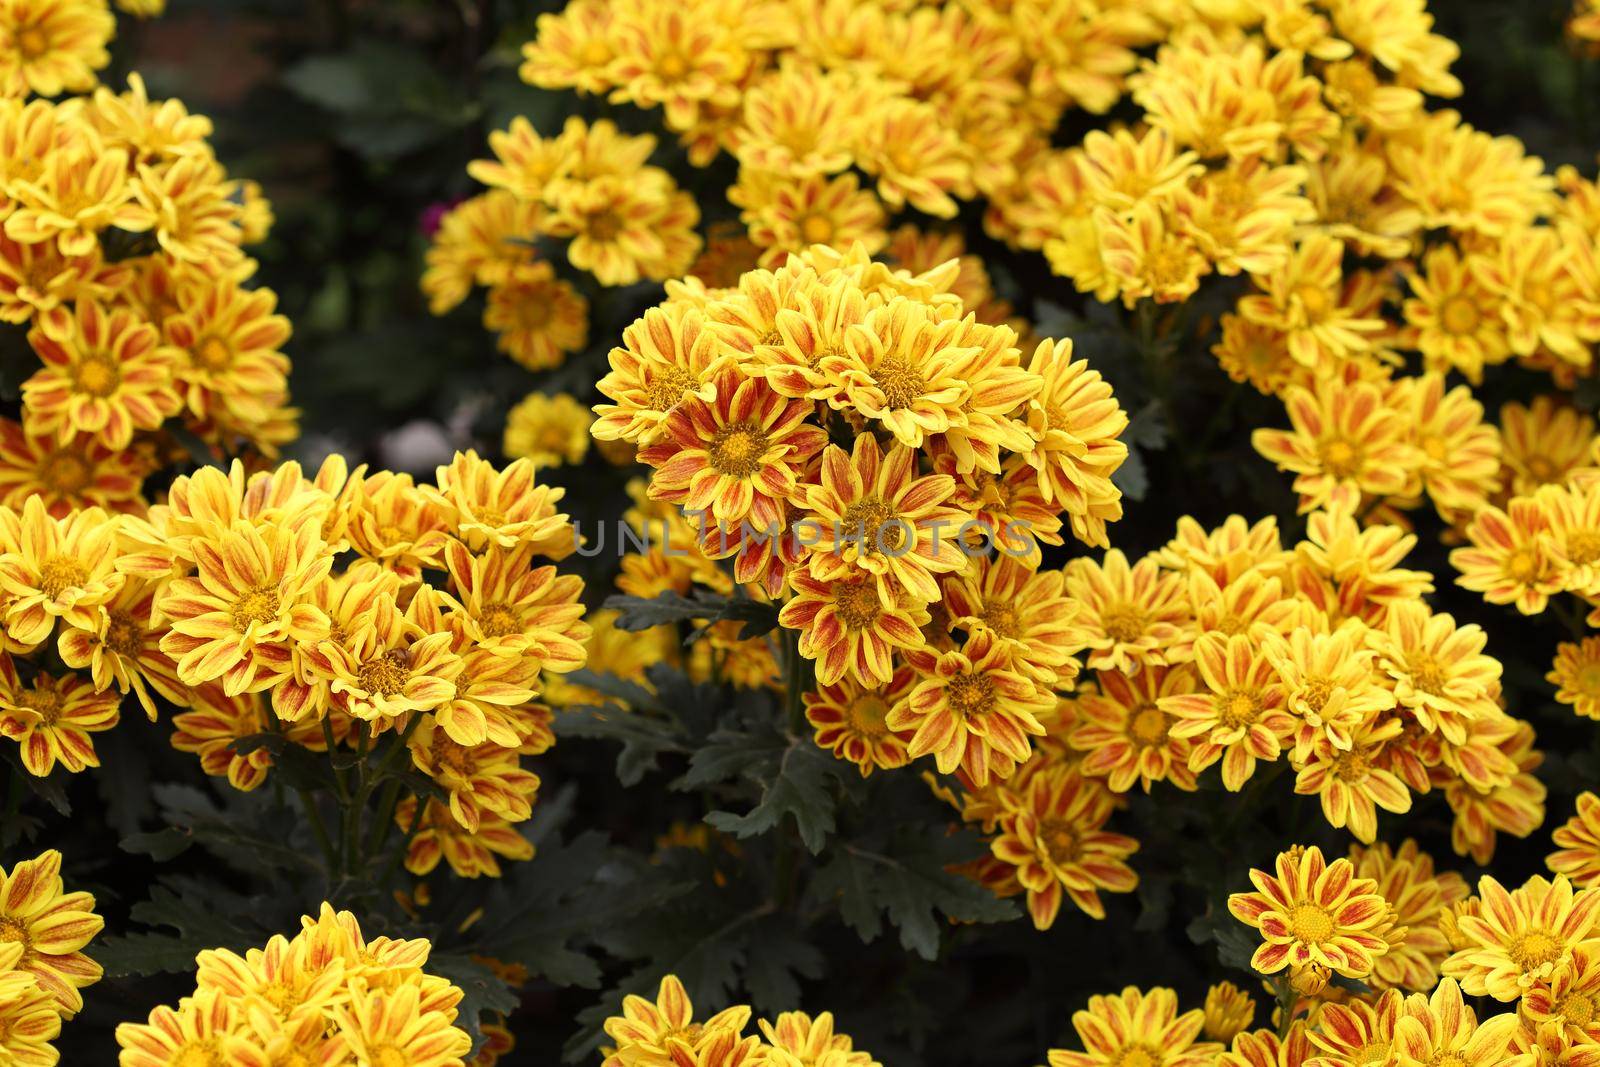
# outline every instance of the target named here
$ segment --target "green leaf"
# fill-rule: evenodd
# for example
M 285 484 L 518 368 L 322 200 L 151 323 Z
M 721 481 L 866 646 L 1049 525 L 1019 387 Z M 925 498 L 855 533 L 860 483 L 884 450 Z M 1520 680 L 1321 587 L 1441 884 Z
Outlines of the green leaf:
M 743 623 L 738 637 L 745 639 L 762 636 L 777 627 L 778 608 L 775 604 L 761 603 L 742 596 L 732 597 L 696 590 L 690 598 L 669 590 L 649 599 L 623 595 L 609 596 L 602 607 L 619 612 L 616 624 L 618 628 L 630 631 L 646 630 L 660 625 L 672 625 L 685 622 L 704 622 L 737 621 Z
M 487 966 L 466 955 L 446 953 L 435 953 L 430 955 L 427 967 L 429 973 L 445 978 L 464 992 L 458 1007 L 457 1023 L 472 1037 L 474 1053 L 484 1041 L 481 1029 L 485 1015 L 502 1016 L 515 1010 L 520 999 L 511 987 Z
M 824 954 L 804 938 L 802 929 L 792 916 L 779 914 L 762 919 L 752 930 L 751 943 L 757 949 L 750 953 L 746 962 L 743 984 L 756 1010 L 772 1016 L 790 1009 L 801 1002 L 800 978 L 817 980 L 823 975 L 827 962 Z
M 242 950 L 265 939 L 259 928 L 234 921 L 229 915 L 261 915 L 266 908 L 250 907 L 250 902 L 211 883 L 174 877 L 153 888 L 149 899 L 133 905 L 131 916 L 137 922 L 156 928 L 171 928 L 173 935 L 136 931 L 123 936 L 105 938 L 95 943 L 94 957 L 113 978 L 193 970 L 196 953 L 211 948 Z
M 282 77 L 289 88 L 306 100 L 333 111 L 354 112 L 372 106 L 374 95 L 359 64 L 350 56 L 333 55 L 308 57 L 286 71 Z
M 133 933 L 97 939 L 93 947 L 94 959 L 103 967 L 106 976 L 112 978 L 142 977 L 168 973 L 179 973 L 194 970 L 196 954 L 208 946 L 187 938 L 149 933 Z
M 264 825 L 273 817 L 265 809 L 265 801 L 250 798 L 250 794 L 229 794 L 229 806 L 225 809 L 198 788 L 184 785 L 162 784 L 150 788 L 169 831 L 163 834 L 136 834 L 124 839 L 123 846 L 131 851 L 175 856 L 189 846 L 179 847 L 179 840 L 186 839 L 247 872 L 266 867 L 303 874 L 322 870 L 312 855 L 284 839 L 281 829 Z
M 583 950 L 592 943 L 597 932 L 607 930 L 630 917 L 656 909 L 696 889 L 696 883 L 678 878 L 661 878 L 661 868 L 642 864 L 631 868 L 622 860 L 626 854 L 612 848 L 601 834 L 590 831 L 568 843 L 552 842 L 541 847 L 531 861 L 516 866 L 504 905 L 488 912 L 505 916 L 488 922 L 478 933 L 485 952 L 523 964 L 532 973 L 558 985 L 599 988 L 602 976 L 599 965 Z
M 761 789 L 758 801 L 746 814 L 713 810 L 705 821 L 720 830 L 745 839 L 771 830 L 787 816 L 793 816 L 803 842 L 812 853 L 818 853 L 835 827 L 835 798 L 832 786 L 840 776 L 841 763 L 807 737 L 794 738 L 774 731 L 756 734 L 724 729 L 714 732 L 708 742 L 693 754 L 688 772 L 673 784 L 675 789 L 690 790 L 738 777 L 756 784 Z
M 158 862 L 166 862 L 187 851 L 194 843 L 194 839 L 190 834 L 175 828 L 169 828 L 149 833 L 135 833 L 124 836 L 118 844 L 121 849 L 130 853 L 148 855 Z
M 957 922 L 999 922 L 1017 917 L 1016 903 L 995 897 L 986 887 L 946 868 L 972 855 L 963 851 L 962 834 L 941 840 L 930 835 L 933 828 L 921 828 L 914 838 L 902 833 L 889 844 L 893 851 L 873 851 L 854 844 L 838 844 L 815 876 L 809 890 L 813 895 L 836 899 L 843 920 L 869 943 L 882 934 L 885 919 L 898 929 L 902 946 L 930 961 L 936 957 L 940 940 L 936 913 Z
M 581 737 L 614 741 L 622 745 L 616 761 L 616 776 L 623 786 L 637 785 L 649 771 L 656 769 L 662 754 L 686 750 L 680 742 L 680 730 L 675 722 L 624 709 L 577 707 L 556 711 L 554 730 L 561 737 Z
M 1188 936 L 1196 944 L 1215 943 L 1220 963 L 1230 968 L 1256 975 L 1251 960 L 1260 943 L 1259 937 L 1250 929 L 1233 917 L 1228 910 L 1208 903 L 1206 912 L 1192 920 L 1187 927 Z

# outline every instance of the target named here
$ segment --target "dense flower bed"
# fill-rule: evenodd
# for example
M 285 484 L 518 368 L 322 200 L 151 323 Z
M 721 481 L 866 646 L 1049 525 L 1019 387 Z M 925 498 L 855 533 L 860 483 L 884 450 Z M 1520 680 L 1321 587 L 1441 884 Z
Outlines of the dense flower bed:
M 1600 441 L 1600 198 L 1589 109 L 1600 12 L 1503 13 L 1504 55 L 1422 0 L 640 0 L 457 4 L 459 72 L 440 75 L 434 12 L 327 4 L 332 47 L 285 67 L 298 106 L 339 118 L 334 188 L 392 190 L 340 206 L 367 219 L 428 205 L 399 258 L 328 240 L 328 287 L 304 285 L 305 192 L 230 175 L 222 151 L 270 130 L 211 120 L 129 68 L 140 38 L 182 18 L 149 1 L 0 0 L 0 1064 L 119 1062 L 127 1067 L 476 1067 L 556 1058 L 621 1067 L 863 1067 L 1048 1061 L 1051 1067 L 1578 1067 L 1600 1061 Z M 1539 56 L 1547 94 L 1514 122 L 1482 101 L 1517 71 Z M 292 327 L 269 278 L 312 338 L 291 366 Z

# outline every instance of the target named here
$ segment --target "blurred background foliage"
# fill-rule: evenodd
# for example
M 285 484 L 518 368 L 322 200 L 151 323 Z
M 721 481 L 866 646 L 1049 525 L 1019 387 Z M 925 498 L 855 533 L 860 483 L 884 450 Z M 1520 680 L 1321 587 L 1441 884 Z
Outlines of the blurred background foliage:
M 485 135 L 521 113 L 547 133 L 575 112 L 645 131 L 659 116 L 526 86 L 516 75 L 520 47 L 552 0 L 173 0 L 164 19 L 125 26 L 110 84 L 137 68 L 155 96 L 176 96 L 216 121 L 216 150 L 234 175 L 260 181 L 278 214 L 259 272 L 294 325 L 292 393 L 304 412 L 304 438 L 290 453 L 313 462 L 328 451 L 398 469 L 429 470 L 460 446 L 496 452 L 506 409 L 531 389 L 568 390 L 587 402 L 620 329 L 660 296 L 657 286 L 597 291 L 584 275 L 566 274 L 592 302 L 590 348 L 539 377 L 498 353 L 474 303 L 435 319 L 417 288 L 429 227 L 445 207 L 475 191 L 465 164 L 486 154 Z M 1191 1005 L 1219 972 L 1208 912 L 1250 864 L 1266 864 L 1288 836 L 1343 852 L 1348 838 L 1316 818 L 1313 798 L 1259 798 L 1220 848 L 1208 817 L 1252 799 L 1209 793 L 1199 805 L 1136 796 L 1116 828 L 1139 838 L 1140 893 L 1111 899 L 1106 923 L 1074 916 L 1041 935 L 1025 922 L 953 930 L 938 963 L 923 960 L 889 931 L 864 951 L 857 931 L 832 922 L 798 943 L 717 873 L 727 863 L 771 867 L 776 834 L 752 842 L 741 857 L 678 850 L 649 865 L 654 840 L 672 820 L 699 821 L 704 797 L 668 792 L 658 776 L 629 791 L 616 784 L 614 741 L 567 738 L 538 768 L 546 783 L 535 821 L 541 856 L 496 886 L 447 883 L 463 900 L 441 904 L 462 918 L 491 891 L 496 925 L 476 933 L 555 961 L 523 994 L 512 1024 L 520 1045 L 514 1062 L 553 1063 L 596 1000 L 588 957 L 675 964 L 693 988 L 717 990 L 735 973 L 756 998 L 834 1005 L 842 1026 L 887 1064 L 1031 1063 L 1060 1039 L 1085 997 L 1130 983 L 1174 985 Z M 1047 336 L 1070 335 L 1112 382 L 1130 415 L 1136 457 L 1121 477 L 1132 502 L 1112 541 L 1133 556 L 1161 545 L 1184 512 L 1211 526 L 1231 513 L 1293 515 L 1289 478 L 1277 474 L 1250 449 L 1247 427 L 1281 423 L 1281 406 L 1225 379 L 1203 348 L 1152 353 L 1109 308 L 1087 306 L 1037 258 L 984 239 L 975 211 L 960 222 L 1006 297 Z M 1479 128 L 1517 135 L 1552 167 L 1566 162 L 1594 172 L 1600 68 L 1562 41 L 1565 1 L 1435 0 L 1438 31 L 1462 43 L 1460 111 Z M 1437 574 L 1441 609 L 1490 625 L 1493 653 L 1507 662 L 1507 696 L 1539 730 L 1552 792 L 1546 827 L 1526 842 L 1504 841 L 1497 863 L 1510 878 L 1533 872 L 1580 784 L 1600 778 L 1594 730 L 1551 702 L 1541 673 L 1559 633 L 1552 615 L 1522 624 L 1453 588 L 1436 531 L 1425 524 L 1410 564 Z M 204 822 L 204 793 L 147 784 L 199 778 L 186 755 L 162 751 L 166 726 L 129 722 L 112 736 L 100 784 L 122 833 L 136 831 L 158 803 L 166 821 Z M 188 923 L 204 943 L 258 943 L 301 911 L 301 903 L 241 882 L 236 896 L 211 895 L 204 909 L 169 893 L 144 909 L 146 922 Z M 158 980 L 106 983 L 67 1038 L 65 1063 L 104 1063 L 110 1026 L 174 995 Z M 626 505 L 619 473 L 592 455 L 584 474 L 557 472 L 580 519 L 615 518 Z M 657 156 L 698 198 L 709 225 L 732 215 L 723 195 L 730 169 L 691 170 L 666 136 Z M 874 794 L 903 823 L 942 827 L 940 806 L 911 774 Z M 1474 873 L 1450 854 L 1448 813 L 1434 797 L 1405 823 L 1444 864 Z M 161 859 L 158 841 L 149 859 L 112 855 L 104 889 L 113 900 Z M 1478 394 L 1492 414 L 1503 399 L 1537 392 L 1538 383 L 1507 372 Z M 233 796 L 223 822 L 266 818 L 263 799 Z M 1184 315 L 1214 314 L 1226 304 L 1215 290 L 1216 305 L 1186 304 Z M 611 585 L 607 574 L 590 574 L 597 601 Z M 742 922 L 739 938 L 699 934 Z M 797 982 L 827 990 L 823 997 L 798 996 Z

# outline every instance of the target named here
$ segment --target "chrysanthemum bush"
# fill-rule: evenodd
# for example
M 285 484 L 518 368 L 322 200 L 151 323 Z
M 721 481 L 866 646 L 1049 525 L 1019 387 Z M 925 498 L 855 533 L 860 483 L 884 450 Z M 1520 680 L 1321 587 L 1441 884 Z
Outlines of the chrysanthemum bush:
M 0 425 L 0 750 L 7 772 L 0 872 L 0 1062 L 448 1067 L 565 1058 L 615 1067 L 860 1067 L 983 1062 L 1095 1067 L 1585 1064 L 1600 1057 L 1600 571 L 1600 464 L 1592 347 L 1600 340 L 1600 209 L 1586 109 L 1593 16 L 1583 3 L 1504 23 L 1544 37 L 1543 112 L 1515 127 L 1471 98 L 1505 56 L 1465 54 L 1420 0 L 1028 0 L 937 4 L 795 0 L 462 5 L 483 64 L 539 90 L 472 107 L 496 116 L 416 265 L 418 307 L 509 358 L 505 382 L 438 431 L 463 446 L 407 471 L 296 449 L 285 321 L 242 249 L 266 237 L 273 214 L 255 184 L 229 178 L 210 147 L 211 124 L 176 101 L 96 85 L 115 22 L 103 2 L 0 0 L 0 294 L 12 420 Z M 302 91 L 335 68 L 297 66 Z M 386 144 L 375 118 L 350 137 Z

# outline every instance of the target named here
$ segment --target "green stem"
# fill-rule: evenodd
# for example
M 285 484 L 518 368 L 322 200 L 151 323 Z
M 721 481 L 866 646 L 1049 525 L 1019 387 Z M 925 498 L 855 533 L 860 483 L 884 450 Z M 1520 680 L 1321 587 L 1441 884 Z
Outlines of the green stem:
M 337 751 L 337 745 L 332 730 L 331 716 L 325 715 L 321 722 L 322 731 L 326 748 L 326 753 L 331 765 Z M 332 770 L 334 780 L 335 792 L 341 804 L 345 803 L 348 794 L 347 792 L 344 773 L 335 766 Z
M 421 826 L 428 803 L 427 797 L 416 796 L 416 806 L 411 823 L 404 837 L 386 863 L 378 881 L 379 886 L 386 884 L 393 876 L 407 854 Z
M 392 827 L 394 811 L 397 805 L 402 784 L 397 767 L 409 753 L 409 741 L 422 720 L 422 714 L 414 714 L 401 732 L 396 745 L 379 767 L 378 780 L 388 779 L 380 798 L 376 816 L 368 840 L 368 854 L 375 854 L 385 842 Z
M 1294 1008 L 1298 997 L 1286 976 L 1279 976 L 1274 982 L 1279 1015 L 1277 1027 L 1277 1035 L 1280 1041 L 1286 1039 L 1293 1023 Z
M 370 737 L 366 727 L 363 723 L 357 733 L 357 760 L 355 767 L 357 783 L 349 803 L 345 806 L 341 844 L 345 850 L 348 872 L 353 876 L 358 876 L 362 859 L 361 816 L 369 798 L 371 788 L 368 777 L 368 764 Z
M 803 696 L 805 686 L 804 671 L 804 659 L 798 649 L 799 632 L 782 627 L 786 681 L 786 710 L 790 732 L 798 736 L 803 735 L 806 723 Z
M 322 854 L 331 880 L 334 875 L 338 865 L 337 855 L 327 829 L 310 792 L 305 789 L 298 789 L 297 794 Z
M 1581 641 L 1588 632 L 1586 613 L 1580 601 L 1570 597 L 1558 595 L 1550 601 L 1556 615 L 1568 631 L 1574 641 Z

